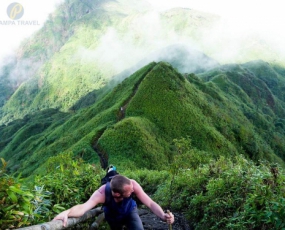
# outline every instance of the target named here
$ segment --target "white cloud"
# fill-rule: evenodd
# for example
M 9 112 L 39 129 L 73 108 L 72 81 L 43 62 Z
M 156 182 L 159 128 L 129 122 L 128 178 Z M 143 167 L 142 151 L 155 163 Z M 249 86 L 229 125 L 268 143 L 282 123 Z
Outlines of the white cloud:
M 217 45 L 227 41 L 229 49 L 227 50 L 220 50 L 212 56 L 221 62 L 225 62 L 231 59 L 235 59 L 241 52 L 245 52 L 244 41 L 248 38 L 257 38 L 263 41 L 259 44 L 261 46 L 264 40 L 268 45 L 268 49 L 278 54 L 277 59 L 283 60 L 285 57 L 285 30 L 283 29 L 285 20 L 284 8 L 281 0 L 273 0 L 269 1 L 261 0 L 230 0 L 176 0 L 149 0 L 147 1 L 159 10 L 164 10 L 175 7 L 183 7 L 201 11 L 218 15 L 221 17 L 221 23 L 209 30 L 205 31 L 201 38 L 206 46 L 210 49 Z M 246 44 L 248 50 L 257 44 Z
M 285 20 L 285 16 L 284 12 L 283 1 L 279 0 L 263 1 L 265 0 L 230 0 L 232 1 L 226 0 L 170 0 L 167 1 L 163 0 L 148 0 L 150 4 L 159 9 L 165 10 L 174 7 L 184 7 L 201 11 L 215 14 L 220 16 L 228 21 L 229 25 L 233 27 L 236 31 L 252 31 L 260 34 L 264 36 L 273 38 L 273 36 L 285 38 L 285 30 L 283 29 Z
M 227 19 L 227 23 L 221 25 L 217 29 L 230 39 L 232 39 L 231 45 L 234 52 L 238 45 L 238 38 L 251 34 L 256 33 L 260 35 L 272 45 L 272 49 L 279 50 L 285 54 L 285 31 L 282 24 L 285 20 L 285 14 L 283 13 L 282 0 L 276 0 L 267 1 L 261 0 L 214 0 L 146 0 L 155 7 L 160 10 L 164 10 L 174 7 L 184 7 L 194 9 L 219 15 L 223 18 Z M 0 25 L 0 31 L 1 35 L 0 40 L 0 63 L 4 55 L 12 53 L 18 46 L 22 40 L 41 28 L 49 14 L 54 10 L 57 4 L 63 2 L 63 0 L 51 0 L 47 1 L 29 0 L 17 0 L 24 8 L 24 15 L 20 20 L 27 20 L 36 21 L 37 25 Z M 7 7 L 14 1 L 10 0 L 0 0 L 0 21 L 10 20 L 7 14 Z M 155 32 L 157 24 L 153 23 L 151 27 L 139 29 L 153 29 Z M 155 36 L 160 36 L 155 33 L 148 33 L 154 36 L 152 39 L 155 43 Z M 218 36 L 217 32 L 212 30 L 212 37 Z M 151 21 L 156 22 L 156 18 L 151 17 Z M 207 41 L 210 43 L 215 41 Z

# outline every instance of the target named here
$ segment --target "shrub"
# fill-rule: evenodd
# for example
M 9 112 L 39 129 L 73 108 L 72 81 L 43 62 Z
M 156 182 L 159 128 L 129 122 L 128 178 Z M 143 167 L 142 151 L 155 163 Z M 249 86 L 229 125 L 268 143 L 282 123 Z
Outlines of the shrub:
M 45 221 L 49 220 L 55 216 L 55 214 L 60 212 L 65 209 L 69 208 L 77 204 L 84 203 L 100 185 L 100 179 L 104 176 L 104 172 L 100 169 L 90 164 L 83 163 L 82 159 L 72 159 L 72 152 L 66 152 L 54 157 L 49 158 L 46 164 L 47 174 L 44 176 L 40 175 L 35 177 L 35 186 L 45 186 L 45 189 L 51 193 L 50 197 L 51 207 L 50 211 L 45 213 L 46 217 Z
M 266 162 L 261 162 L 257 165 L 241 156 L 238 156 L 232 159 L 221 157 L 217 160 L 211 160 L 209 163 L 202 165 L 195 169 L 180 169 L 176 175 L 175 180 L 171 182 L 167 181 L 159 187 L 155 195 L 156 200 L 165 206 L 170 205 L 172 209 L 181 211 L 185 213 L 189 221 L 195 229 L 283 229 L 285 226 L 285 222 L 283 217 L 285 209 L 285 190 L 284 186 L 285 178 L 284 174 L 278 165 L 271 165 Z
M 15 178 L 6 174 L 5 173 L 7 163 L 1 157 L 2 165 L 0 172 L 0 223 L 1 229 L 12 228 L 20 227 L 25 225 L 29 225 L 31 222 L 33 214 L 33 206 L 31 202 L 34 198 L 34 196 L 26 187 L 22 185 L 20 177 Z

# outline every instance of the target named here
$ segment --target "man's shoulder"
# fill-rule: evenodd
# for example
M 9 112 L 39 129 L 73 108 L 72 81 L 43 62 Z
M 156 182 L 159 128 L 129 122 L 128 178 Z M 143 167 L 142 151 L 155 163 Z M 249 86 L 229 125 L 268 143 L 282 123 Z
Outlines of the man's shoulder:
M 134 191 L 135 194 L 142 191 L 142 188 L 138 182 L 132 179 L 130 179 L 132 183 Z
M 104 194 L 105 194 L 105 192 L 106 184 L 105 184 L 101 186 L 98 190 L 99 193 Z
M 105 202 L 105 185 L 103 185 L 99 188 L 93 193 L 88 201 L 89 202 L 95 203 L 95 205 L 99 204 L 99 203 L 101 204 Z
M 134 186 L 139 185 L 137 181 L 133 179 L 130 179 L 130 180 L 133 185 Z

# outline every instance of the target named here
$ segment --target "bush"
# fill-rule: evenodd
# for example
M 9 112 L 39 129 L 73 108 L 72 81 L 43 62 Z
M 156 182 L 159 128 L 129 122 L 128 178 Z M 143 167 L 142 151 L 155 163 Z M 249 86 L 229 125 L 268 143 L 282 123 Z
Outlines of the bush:
M 44 213 L 46 217 L 44 221 L 48 221 L 52 219 L 56 214 L 77 204 L 86 202 L 96 189 L 100 187 L 100 183 L 101 179 L 104 175 L 103 170 L 92 165 L 84 163 L 81 159 L 73 159 L 72 157 L 73 153 L 67 152 L 54 157 L 49 158 L 46 164 L 47 174 L 44 176 L 40 175 L 35 177 L 35 185 L 40 186 L 45 186 L 45 189 L 51 193 L 50 197 L 51 207 L 52 211 Z
M 213 160 L 207 164 L 201 165 L 196 169 L 180 169 L 172 183 L 168 181 L 159 187 L 154 197 L 164 205 L 171 204 L 172 209 L 181 211 L 185 213 L 189 221 L 195 229 L 283 229 L 285 226 L 285 222 L 283 217 L 285 209 L 285 186 L 284 188 L 285 177 L 282 171 L 278 166 L 270 164 L 266 162 L 261 162 L 257 165 L 241 156 L 238 156 L 231 160 L 221 156 L 218 160 Z
M 26 188 L 21 184 L 21 178 L 15 178 L 6 174 L 5 173 L 7 163 L 1 157 L 2 165 L 0 172 L 0 223 L 1 229 L 13 228 L 17 228 L 26 225 L 30 225 L 33 215 L 33 206 L 31 202 L 34 198 L 34 195 Z
M 165 171 L 153 170 L 142 169 L 140 170 L 127 170 L 123 172 L 123 175 L 127 176 L 128 178 L 136 180 L 142 187 L 146 193 L 151 194 L 153 194 L 157 190 L 159 185 L 165 182 L 169 177 L 169 172 L 164 170 Z

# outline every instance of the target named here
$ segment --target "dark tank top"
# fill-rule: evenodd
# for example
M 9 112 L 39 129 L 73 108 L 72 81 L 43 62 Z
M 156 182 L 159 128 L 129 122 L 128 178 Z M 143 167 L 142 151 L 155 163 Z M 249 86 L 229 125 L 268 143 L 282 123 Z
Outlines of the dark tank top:
M 131 196 L 127 198 L 123 198 L 123 200 L 119 202 L 115 202 L 113 195 L 112 197 L 112 192 L 110 186 L 110 182 L 108 182 L 105 187 L 105 199 L 104 208 L 105 218 L 107 221 L 110 220 L 120 220 L 127 216 L 133 209 L 137 206 L 135 201 L 131 198 L 133 197 Z

